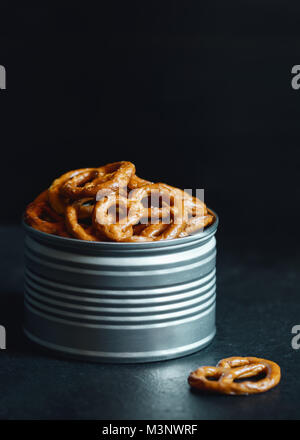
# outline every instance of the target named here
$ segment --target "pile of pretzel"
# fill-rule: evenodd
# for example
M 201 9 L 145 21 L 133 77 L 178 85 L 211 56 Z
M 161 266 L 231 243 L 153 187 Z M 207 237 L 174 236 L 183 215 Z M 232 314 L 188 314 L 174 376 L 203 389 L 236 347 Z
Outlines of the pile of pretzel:
M 95 168 L 86 168 L 70 171 L 55 179 L 49 188 L 43 192 L 31 203 L 26 207 L 25 222 L 36 229 L 51 234 L 91 241 L 143 242 L 178 238 L 193 234 L 214 222 L 214 216 L 200 199 L 191 195 L 180 189 L 161 183 L 153 183 L 138 177 L 135 173 L 135 166 L 130 162 L 122 161 Z

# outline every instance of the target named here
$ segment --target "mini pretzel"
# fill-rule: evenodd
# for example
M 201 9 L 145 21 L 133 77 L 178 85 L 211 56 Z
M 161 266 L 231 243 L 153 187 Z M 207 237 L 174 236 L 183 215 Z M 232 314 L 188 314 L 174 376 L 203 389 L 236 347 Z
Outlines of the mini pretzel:
M 98 191 L 113 190 L 127 186 L 128 182 L 135 171 L 135 166 L 130 162 L 121 161 L 113 163 L 97 168 L 91 168 L 77 174 L 62 185 L 61 190 L 62 194 L 73 199 L 79 199 L 85 197 L 95 196 Z
M 189 375 L 188 381 L 191 386 L 201 390 L 224 394 L 236 395 L 255 394 L 264 392 L 274 387 L 280 382 L 281 372 L 280 367 L 274 362 L 264 359 L 253 357 L 230 357 L 220 360 L 216 367 L 208 366 L 200 367 Z M 265 377 L 254 382 L 251 381 L 235 382 L 235 380 L 258 376 L 261 373 L 266 373 Z M 209 380 L 210 377 L 214 380 Z
M 25 214 L 25 219 L 28 224 L 36 229 L 50 234 L 54 234 L 58 235 L 67 236 L 64 223 L 63 218 L 56 213 L 48 204 L 46 201 L 34 201 L 27 206 Z M 45 196 L 43 193 L 36 199 L 40 200 Z
M 206 205 L 202 201 L 180 189 L 161 183 L 153 183 L 139 177 L 135 174 L 135 166 L 131 162 L 121 161 L 94 168 L 83 168 L 69 171 L 53 181 L 48 190 L 41 193 L 26 209 L 25 219 L 28 224 L 35 228 L 48 233 L 92 241 L 120 241 L 135 242 L 158 241 L 184 237 L 192 234 L 210 224 L 215 220 L 214 214 L 207 211 Z M 118 218 L 113 218 L 110 210 L 117 206 Z
M 122 241 L 130 238 L 133 234 L 133 230 L 132 226 L 138 224 L 143 215 L 144 209 L 142 204 L 135 200 L 131 200 L 113 193 L 104 197 L 96 203 L 93 215 L 93 223 L 95 228 L 109 238 L 115 241 Z M 114 214 L 110 213 L 110 210 L 114 210 Z
M 73 204 L 66 206 L 65 217 L 66 226 L 71 235 L 76 238 L 89 241 L 98 241 L 99 237 L 95 234 L 94 234 L 91 226 L 85 226 L 79 223 L 78 218 L 78 210 L 79 210 L 78 206 L 75 201 Z
M 175 204 L 174 193 L 171 193 L 169 189 L 160 184 L 147 184 L 132 190 L 129 194 L 129 200 L 136 200 L 140 202 L 150 197 L 150 207 L 146 206 L 144 216 L 150 219 L 163 218 L 169 217 L 170 221 L 170 211 L 174 208 Z M 158 202 L 160 197 L 162 200 L 162 207 L 157 207 L 152 205 L 153 198 L 157 198 L 158 195 Z
M 61 188 L 65 183 L 67 181 L 71 179 L 75 176 L 80 174 L 81 175 L 89 170 L 88 168 L 79 169 L 70 171 L 55 179 L 49 188 L 48 191 L 49 202 L 52 208 L 59 214 L 63 215 L 69 198 L 64 197 L 61 193 Z

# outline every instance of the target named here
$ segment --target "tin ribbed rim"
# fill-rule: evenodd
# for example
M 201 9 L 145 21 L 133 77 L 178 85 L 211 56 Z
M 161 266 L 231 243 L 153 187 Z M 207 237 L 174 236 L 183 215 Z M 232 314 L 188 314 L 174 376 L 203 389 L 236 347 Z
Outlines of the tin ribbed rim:
M 46 241 L 50 244 L 59 244 L 63 246 L 77 246 L 81 248 L 90 248 L 98 249 L 96 248 L 119 250 L 132 249 L 130 250 L 170 247 L 190 243 L 194 241 L 205 241 L 216 233 L 219 221 L 218 215 L 212 209 L 208 208 L 208 211 L 214 215 L 215 219 L 212 225 L 206 228 L 202 231 L 188 236 L 169 240 L 165 240 L 150 242 L 115 242 L 93 241 L 87 241 L 74 238 L 63 237 L 43 232 L 33 228 L 24 221 L 24 215 L 23 218 L 22 225 L 29 234 L 35 236 L 41 240 Z

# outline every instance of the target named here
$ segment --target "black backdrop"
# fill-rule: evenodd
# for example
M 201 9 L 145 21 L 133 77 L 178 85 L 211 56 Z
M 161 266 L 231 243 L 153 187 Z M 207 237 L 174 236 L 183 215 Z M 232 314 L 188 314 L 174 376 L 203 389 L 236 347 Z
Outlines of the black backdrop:
M 194 2 L 186 1 L 166 2 L 107 2 L 109 6 L 92 8 L 82 3 L 81 7 L 28 6 L 18 7 L 1 6 L 0 21 L 0 63 L 7 69 L 7 90 L 0 92 L 0 123 L 2 211 L 1 218 L 2 223 L 18 223 L 24 206 L 57 176 L 69 169 L 97 165 L 119 160 L 133 160 L 140 176 L 187 188 L 205 188 L 205 201 L 220 214 L 222 231 L 238 235 L 252 233 L 295 234 L 299 220 L 299 160 L 300 92 L 291 88 L 292 66 L 300 63 L 300 3 L 268 0 Z

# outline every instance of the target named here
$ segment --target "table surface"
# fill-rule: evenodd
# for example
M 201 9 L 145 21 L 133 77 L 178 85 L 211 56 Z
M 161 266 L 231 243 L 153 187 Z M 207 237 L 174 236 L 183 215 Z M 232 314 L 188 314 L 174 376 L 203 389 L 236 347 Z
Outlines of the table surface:
M 300 272 L 300 256 L 285 237 L 280 241 L 265 237 L 225 237 L 218 231 L 217 290 L 217 334 L 213 342 L 202 351 L 180 359 L 148 364 L 126 365 L 99 364 L 61 359 L 41 350 L 28 342 L 22 332 L 23 308 L 23 232 L 19 227 L 0 227 L 1 248 L 1 259 L 0 324 L 5 326 L 7 334 L 7 349 L 0 351 L 0 419 L 194 419 L 300 419 L 300 391 L 299 370 L 300 350 L 294 350 L 291 345 L 292 327 L 300 323 L 300 303 L 299 298 Z M 201 365 L 215 365 L 219 359 L 234 355 L 249 355 L 267 358 L 279 363 L 282 369 L 282 379 L 279 386 L 262 395 L 244 396 L 232 396 L 206 395 L 190 389 L 187 383 L 188 373 Z

